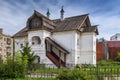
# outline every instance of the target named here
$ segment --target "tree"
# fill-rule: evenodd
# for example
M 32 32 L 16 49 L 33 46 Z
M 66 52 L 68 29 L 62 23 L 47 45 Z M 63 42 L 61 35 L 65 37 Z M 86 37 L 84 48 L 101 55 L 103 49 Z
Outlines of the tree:
M 28 64 L 28 68 L 31 69 L 32 69 L 32 65 L 37 57 L 35 54 L 34 56 L 34 54 L 31 49 L 31 48 L 28 44 L 27 42 L 26 44 L 21 51 L 22 57 L 23 62 L 25 60 L 26 60 L 27 57 Z

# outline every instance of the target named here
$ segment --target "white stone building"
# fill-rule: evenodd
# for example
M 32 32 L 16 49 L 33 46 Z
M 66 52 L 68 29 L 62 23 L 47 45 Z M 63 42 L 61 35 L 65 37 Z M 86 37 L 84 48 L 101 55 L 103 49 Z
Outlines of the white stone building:
M 110 37 L 110 40 L 115 41 L 120 41 L 120 33 L 118 33 Z
M 28 41 L 32 49 L 33 52 L 34 50 L 35 55 L 39 56 L 39 58 L 38 62 L 44 64 L 53 64 L 58 67 L 63 66 L 64 66 L 67 64 L 75 64 L 73 65 L 80 64 L 96 64 L 96 37 L 98 33 L 98 31 L 97 26 L 92 26 L 90 22 L 88 14 L 80 15 L 81 16 L 76 16 L 65 18 L 63 18 L 64 12 L 63 8 L 61 11 L 61 17 L 62 18 L 53 20 L 49 19 L 49 14 L 50 16 L 49 10 L 47 13 L 47 17 L 36 11 L 35 10 L 32 16 L 28 18 L 27 23 L 25 28 L 24 28 L 14 35 L 15 43 L 15 51 L 19 50 L 22 48 L 26 41 Z

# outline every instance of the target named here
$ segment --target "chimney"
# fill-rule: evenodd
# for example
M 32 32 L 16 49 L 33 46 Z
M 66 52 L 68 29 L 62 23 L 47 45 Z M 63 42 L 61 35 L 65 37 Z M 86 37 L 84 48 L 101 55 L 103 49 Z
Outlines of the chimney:
M 61 8 L 60 14 L 61 12 L 61 22 L 64 18 L 64 14 L 63 5 Z
M 46 14 L 49 19 L 50 15 L 49 9 L 48 9 Z
M 3 34 L 3 30 L 4 29 L 0 28 L 0 34 Z

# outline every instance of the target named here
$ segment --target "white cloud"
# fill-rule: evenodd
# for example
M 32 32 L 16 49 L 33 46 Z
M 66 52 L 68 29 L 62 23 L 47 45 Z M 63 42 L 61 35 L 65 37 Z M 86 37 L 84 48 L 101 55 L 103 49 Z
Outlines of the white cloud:
M 97 37 L 103 37 L 108 40 L 110 39 L 110 35 L 111 37 L 112 35 L 120 32 L 120 28 L 118 24 L 119 24 L 120 20 L 118 16 L 109 16 L 100 15 L 96 16 L 91 16 L 91 19 L 93 24 L 97 24 L 98 22 L 99 27 L 98 25 L 99 32 L 99 36 Z
M 120 12 L 116 11 L 118 10 L 118 8 L 112 11 L 107 12 L 107 10 L 104 14 L 102 13 L 101 12 L 99 8 L 101 7 L 90 7 L 90 10 L 89 7 L 86 5 L 81 5 L 72 6 L 71 4 L 67 3 L 67 0 L 57 0 L 55 4 L 54 2 L 54 5 L 48 0 L 48 2 L 44 0 L 41 0 L 37 2 L 34 2 L 34 0 L 26 0 L 26 3 L 22 3 L 12 0 L 14 1 L 10 3 L 6 0 L 2 0 L 0 3 L 1 7 L 0 8 L 0 27 L 4 29 L 5 34 L 9 34 L 13 35 L 14 34 L 24 27 L 26 26 L 26 22 L 28 18 L 32 15 L 34 9 L 40 12 L 45 15 L 46 15 L 47 8 L 49 8 L 51 13 L 50 18 L 51 16 L 51 19 L 59 18 L 60 16 L 60 9 L 63 4 L 65 12 L 65 17 L 74 16 L 83 14 L 90 13 L 90 19 L 92 24 L 98 24 L 99 33 L 100 33 L 98 37 L 105 37 L 105 39 L 109 39 L 110 36 L 114 34 L 119 33 L 120 27 L 119 28 L 120 16 L 115 14 L 120 13 Z M 98 12 L 94 12 L 96 11 L 100 11 Z M 13 3 L 15 4 L 12 4 Z

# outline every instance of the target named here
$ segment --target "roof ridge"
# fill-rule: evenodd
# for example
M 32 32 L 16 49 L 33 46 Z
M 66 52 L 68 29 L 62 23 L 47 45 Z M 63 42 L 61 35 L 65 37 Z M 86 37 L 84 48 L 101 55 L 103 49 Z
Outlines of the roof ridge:
M 74 16 L 64 18 L 64 20 L 67 19 L 77 17 L 86 16 L 90 14 L 88 13 L 86 14 L 85 14 Z M 52 19 L 52 21 L 56 20 L 60 20 L 60 18 L 56 18 L 58 19 Z
M 45 18 L 51 21 L 53 21 L 41 13 L 35 10 L 34 11 L 34 12 L 39 14 Z
M 65 19 L 74 18 L 76 17 L 87 16 L 90 14 L 88 12 L 87 14 L 79 15 L 70 17 L 66 17 Z

